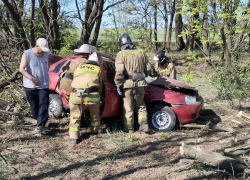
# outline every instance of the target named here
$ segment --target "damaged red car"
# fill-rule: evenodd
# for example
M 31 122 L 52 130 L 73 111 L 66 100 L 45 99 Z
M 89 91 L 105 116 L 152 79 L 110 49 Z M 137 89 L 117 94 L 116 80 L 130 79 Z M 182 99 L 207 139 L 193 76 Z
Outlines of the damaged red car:
M 177 123 L 184 124 L 192 122 L 198 118 L 203 107 L 203 100 L 194 87 L 173 79 L 163 77 L 156 79 L 148 77 L 147 79 L 148 83 L 144 99 L 147 107 L 149 125 L 153 130 L 161 132 L 171 131 Z M 97 52 L 99 62 L 102 76 L 103 83 L 102 106 L 102 118 L 106 118 L 113 117 L 122 118 L 122 99 L 117 93 L 114 81 L 115 71 L 115 59 L 109 55 L 99 52 Z M 49 70 L 50 82 L 49 86 L 50 92 L 50 99 L 49 112 L 50 116 L 59 117 L 63 110 L 69 109 L 69 105 L 67 97 L 70 93 L 61 89 L 57 86 L 59 75 L 62 71 L 62 69 L 68 62 L 72 60 L 72 56 L 67 58 L 62 59 L 51 65 Z

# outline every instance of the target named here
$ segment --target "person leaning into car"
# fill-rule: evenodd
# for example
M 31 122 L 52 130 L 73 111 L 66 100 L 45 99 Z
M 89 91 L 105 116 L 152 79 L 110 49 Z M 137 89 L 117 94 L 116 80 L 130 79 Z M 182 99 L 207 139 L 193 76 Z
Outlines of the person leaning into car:
M 70 109 L 69 137 L 68 141 L 71 145 L 75 145 L 79 143 L 80 137 L 80 126 L 81 116 L 84 110 L 84 106 L 86 105 L 88 106 L 90 115 L 91 131 L 92 134 L 96 134 L 99 132 L 100 126 L 101 115 L 100 110 L 100 101 L 102 90 L 102 78 L 100 70 L 98 58 L 96 53 L 94 52 L 89 58 L 86 64 L 77 67 L 75 71 L 74 70 L 74 75 L 73 80 L 71 84 L 72 90 L 69 101 Z
M 151 68 L 147 58 L 143 51 L 138 49 L 134 49 L 134 46 L 130 38 L 130 36 L 125 33 L 119 37 L 119 44 L 121 51 L 117 53 L 115 64 L 116 72 L 114 81 L 117 87 L 117 93 L 123 97 L 123 113 L 124 131 L 130 133 L 134 133 L 134 110 L 136 110 L 138 118 L 138 122 L 140 126 L 139 130 L 147 133 L 149 129 L 148 126 L 147 112 L 145 104 L 144 99 L 145 90 L 147 86 L 147 81 L 146 83 L 145 78 L 149 73 Z
M 23 76 L 23 84 L 27 98 L 31 108 L 33 118 L 37 120 L 37 127 L 35 128 L 35 132 L 41 134 L 46 135 L 52 132 L 47 128 L 45 126 L 48 120 L 49 93 L 49 74 L 48 70 L 49 66 L 49 52 L 48 41 L 43 38 L 37 39 L 35 47 L 29 49 L 24 51 L 20 64 L 19 71 Z
M 154 65 L 152 68 L 150 75 L 152 77 L 158 77 L 163 76 L 168 77 L 174 79 L 176 79 L 176 70 L 174 65 L 170 60 L 165 54 L 164 52 L 160 51 L 154 55 L 153 61 Z
M 71 59 L 63 68 L 63 70 L 61 74 L 60 73 L 59 84 L 59 88 L 63 90 L 68 92 L 72 92 L 72 88 L 70 85 L 72 82 L 74 74 L 75 69 L 79 66 L 85 64 L 87 61 L 89 56 L 92 52 L 91 46 L 87 44 L 83 44 L 79 49 L 74 49 L 74 53 L 71 55 L 70 59 Z

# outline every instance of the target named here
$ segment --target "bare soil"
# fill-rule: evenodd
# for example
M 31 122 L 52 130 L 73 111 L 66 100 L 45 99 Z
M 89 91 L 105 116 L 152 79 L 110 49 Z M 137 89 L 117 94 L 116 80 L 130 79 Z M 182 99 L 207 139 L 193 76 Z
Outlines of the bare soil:
M 77 146 L 72 147 L 67 144 L 69 118 L 67 117 L 60 119 L 50 119 L 50 127 L 54 129 L 54 134 L 50 136 L 43 136 L 34 133 L 34 126 L 22 123 L 14 123 L 8 119 L 3 119 L 0 128 L 0 179 L 47 179 L 51 180 L 96 179 L 128 179 L 167 180 L 226 179 L 244 179 L 242 174 L 230 174 L 215 167 L 209 166 L 197 161 L 191 164 L 183 164 L 179 160 L 189 158 L 180 156 L 180 147 L 182 142 L 201 149 L 221 152 L 227 147 L 231 147 L 235 146 L 234 139 L 237 136 L 243 136 L 249 134 L 250 130 L 246 127 L 250 126 L 248 119 L 239 119 L 247 125 L 243 127 L 231 120 L 237 120 L 236 115 L 238 110 L 228 108 L 228 102 L 216 100 L 216 94 L 207 95 L 210 94 L 206 91 L 199 94 L 212 101 L 205 102 L 205 108 L 195 123 L 200 124 L 205 124 L 211 121 L 212 123 L 222 127 L 232 128 L 238 133 L 233 133 L 213 130 L 176 127 L 175 131 L 163 133 L 158 133 L 152 132 L 147 134 L 136 132 L 131 135 L 125 133 L 119 130 L 119 124 L 103 124 L 103 134 L 91 136 L 89 128 L 81 128 L 82 140 Z M 178 76 L 185 70 L 177 66 Z M 216 107 L 212 104 L 213 100 L 217 101 Z M 245 108 L 249 105 L 246 101 Z

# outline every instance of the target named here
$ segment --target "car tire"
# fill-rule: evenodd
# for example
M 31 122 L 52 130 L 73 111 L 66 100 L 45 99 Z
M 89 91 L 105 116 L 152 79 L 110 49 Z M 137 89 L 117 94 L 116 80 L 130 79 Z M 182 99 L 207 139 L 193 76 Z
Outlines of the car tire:
M 170 131 L 175 127 L 176 123 L 176 116 L 174 112 L 170 107 L 166 106 L 154 106 L 150 111 L 148 116 L 149 124 L 153 130 L 160 132 L 166 132 Z
M 58 94 L 49 94 L 49 109 L 48 107 L 49 117 L 52 118 L 59 118 L 62 112 L 63 108 L 63 106 L 61 98 Z

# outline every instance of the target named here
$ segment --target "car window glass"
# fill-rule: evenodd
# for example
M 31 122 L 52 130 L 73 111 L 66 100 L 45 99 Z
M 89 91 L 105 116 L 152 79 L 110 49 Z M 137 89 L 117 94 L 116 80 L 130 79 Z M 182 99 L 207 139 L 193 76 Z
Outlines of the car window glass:
M 56 66 L 55 66 L 52 72 L 57 73 L 58 73 L 61 68 L 67 60 L 65 60 L 61 62 Z
M 99 56 L 99 57 L 101 60 L 104 73 L 105 80 L 110 82 L 114 82 L 115 70 L 115 65 L 114 60 L 111 59 L 107 57 L 103 56 Z

